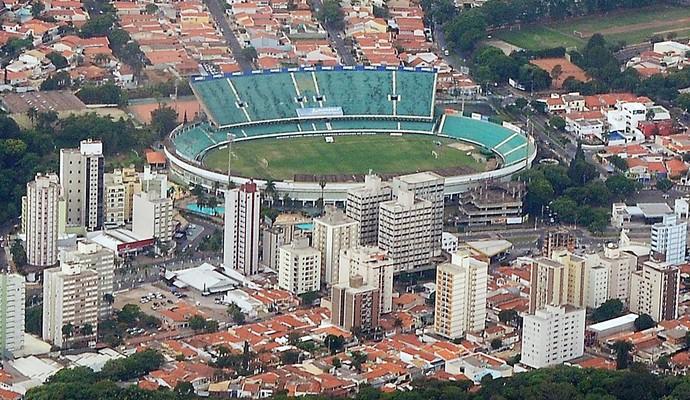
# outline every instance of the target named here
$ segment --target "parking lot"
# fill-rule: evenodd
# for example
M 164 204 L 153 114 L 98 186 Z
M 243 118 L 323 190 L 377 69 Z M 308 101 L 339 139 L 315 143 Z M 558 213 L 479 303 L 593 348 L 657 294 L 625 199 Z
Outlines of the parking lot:
M 203 296 L 198 292 L 191 290 L 177 290 L 177 297 L 164 283 L 157 283 L 155 284 L 146 284 L 142 286 L 116 295 L 114 306 L 116 309 L 120 309 L 127 304 L 136 304 L 146 314 L 161 318 L 161 311 L 175 307 L 183 302 L 197 309 L 207 317 L 222 322 L 228 321 L 228 317 L 226 312 L 227 306 L 216 303 L 215 299 L 221 295 L 213 296 L 215 295 Z

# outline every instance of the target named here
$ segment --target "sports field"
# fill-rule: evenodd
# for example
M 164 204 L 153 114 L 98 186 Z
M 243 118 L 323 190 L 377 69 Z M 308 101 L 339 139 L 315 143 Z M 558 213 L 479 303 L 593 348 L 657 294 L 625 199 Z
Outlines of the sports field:
M 335 175 L 364 174 L 371 170 L 380 174 L 400 174 L 431 170 L 452 169 L 463 170 L 470 173 L 484 170 L 484 164 L 476 161 L 468 152 L 477 152 L 474 148 L 470 149 L 463 143 L 447 139 L 423 135 L 392 136 L 382 134 L 378 135 L 348 136 L 333 136 L 334 143 L 326 143 L 324 137 L 310 137 L 283 139 L 260 139 L 238 142 L 233 145 L 233 175 L 263 179 L 292 180 L 296 174 L 319 175 Z M 204 164 L 212 169 L 223 170 L 227 169 L 227 149 L 223 148 L 210 151 L 204 158 Z
M 533 26 L 518 30 L 496 32 L 493 37 L 525 49 L 536 50 L 561 46 L 566 47 L 582 47 L 593 34 L 601 32 L 609 42 L 616 43 L 623 40 L 626 44 L 634 44 L 646 41 L 653 35 L 660 35 L 664 37 L 673 31 L 680 37 L 687 37 L 690 33 L 690 7 L 670 6 L 657 6 L 648 8 L 621 11 L 604 15 L 582 17 L 565 22 L 541 26 Z

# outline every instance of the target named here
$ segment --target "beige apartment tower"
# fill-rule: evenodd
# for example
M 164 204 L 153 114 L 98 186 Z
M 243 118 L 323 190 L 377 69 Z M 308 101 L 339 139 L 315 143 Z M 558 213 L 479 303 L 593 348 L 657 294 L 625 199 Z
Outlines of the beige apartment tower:
M 321 254 L 321 279 L 327 285 L 331 285 L 338 282 L 339 274 L 340 252 L 358 245 L 359 241 L 359 223 L 348 217 L 340 210 L 334 207 L 327 207 L 325 215 L 314 219 L 314 228 L 312 238 L 312 246 L 318 250 Z
M 642 266 L 641 270 L 633 272 L 631 280 L 630 303 L 630 311 L 639 314 L 648 314 L 657 322 L 664 320 L 672 320 L 678 318 L 678 310 L 680 279 L 680 271 L 678 267 L 664 262 L 660 263 L 659 262 L 647 261 Z
M 370 174 L 365 176 L 365 182 L 363 187 L 349 190 L 347 194 L 346 211 L 347 216 L 355 221 L 359 222 L 359 240 L 361 245 L 376 245 L 378 241 L 379 207 L 381 203 L 389 201 L 393 199 L 392 188 L 388 183 L 383 182 L 379 176 Z
M 379 306 L 380 295 L 377 287 L 365 284 L 363 279 L 360 275 L 355 275 L 350 278 L 348 282 L 334 285 L 331 290 L 332 316 L 332 323 L 348 331 L 358 330 L 366 332 L 374 328 L 378 327 L 380 311 Z
M 67 226 L 84 228 L 88 231 L 101 229 L 104 224 L 104 160 L 102 142 L 93 140 L 83 140 L 78 149 L 60 149 L 60 182 L 63 188 L 63 192 L 66 202 L 66 218 Z
M 27 184 L 27 194 L 23 199 L 23 208 L 22 223 L 26 237 L 26 250 L 27 260 L 30 265 L 42 267 L 54 266 L 58 261 L 58 254 L 57 243 L 59 231 L 60 205 L 61 188 L 58 176 L 54 174 L 43 175 L 39 173 L 35 179 Z
M 253 275 L 258 272 L 259 264 L 260 205 L 260 192 L 256 184 L 252 181 L 243 184 L 238 188 L 227 191 L 225 195 L 224 247 L 223 262 L 225 268 L 237 270 L 247 276 Z
M 392 312 L 393 284 L 393 274 L 395 266 L 393 261 L 384 250 L 374 246 L 357 246 L 340 252 L 340 275 L 338 280 L 340 284 L 345 284 L 349 282 L 351 277 L 356 275 L 362 277 L 365 284 L 378 288 L 380 296 L 379 306 L 381 314 Z
M 415 197 L 421 199 L 431 202 L 432 206 L 431 227 L 431 241 L 432 255 L 436 256 L 441 254 L 442 233 L 443 227 L 444 199 L 445 178 L 433 172 L 421 172 L 413 174 L 396 177 L 392 183 L 394 196 L 400 196 L 400 192 L 404 192 L 409 191 L 413 192 Z
M 278 286 L 283 289 L 291 292 L 296 295 L 319 290 L 320 286 L 321 253 L 317 250 L 308 246 L 307 239 L 298 239 L 287 245 L 281 246 L 279 250 L 278 269 Z
M 539 257 L 532 260 L 532 264 L 530 267 L 530 284 L 529 313 L 532 314 L 538 309 L 542 308 L 548 305 L 555 306 L 559 306 L 567 304 L 568 281 L 568 270 L 564 265 L 557 261 L 543 257 Z

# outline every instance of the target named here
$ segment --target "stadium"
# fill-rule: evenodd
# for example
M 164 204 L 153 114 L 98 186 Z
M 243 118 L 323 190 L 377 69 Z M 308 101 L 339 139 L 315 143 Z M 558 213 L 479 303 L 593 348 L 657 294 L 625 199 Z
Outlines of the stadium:
M 232 179 L 237 185 L 251 178 L 261 185 L 273 180 L 277 192 L 294 200 L 313 202 L 322 197 L 329 202 L 345 201 L 347 189 L 361 186 L 365 173 L 372 171 L 388 179 L 397 175 L 432 170 L 446 177 L 446 196 L 453 196 L 485 180 L 507 179 L 530 164 L 536 156 L 534 142 L 516 126 L 507 123 L 497 124 L 478 114 L 467 117 L 451 112 L 441 113 L 435 103 L 436 71 L 424 68 L 384 67 L 291 68 L 191 78 L 190 84 L 206 116 L 207 121 L 181 125 L 174 130 L 164 145 L 175 178 L 185 183 L 201 184 L 209 188 L 228 183 L 228 141 L 232 137 Z

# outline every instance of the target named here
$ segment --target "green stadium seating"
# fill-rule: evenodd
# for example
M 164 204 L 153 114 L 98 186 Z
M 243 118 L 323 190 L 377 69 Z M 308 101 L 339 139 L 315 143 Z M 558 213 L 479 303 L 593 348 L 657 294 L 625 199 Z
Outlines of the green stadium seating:
M 401 122 L 400 124 L 401 130 L 408 130 L 421 131 L 430 132 L 433 130 L 434 124 L 433 122 L 421 122 L 411 121 L 409 122 Z
M 431 116 L 432 112 L 432 102 L 426 98 L 429 88 L 434 88 L 434 82 L 435 74 L 429 73 L 414 73 L 410 72 L 396 71 L 396 94 L 400 96 L 396 106 L 396 115 L 408 116 Z
M 295 91 L 293 83 L 289 74 L 285 73 L 273 73 L 271 74 L 263 74 L 255 76 L 249 75 L 233 77 L 231 80 L 240 97 L 247 105 L 247 110 L 253 122 L 256 121 L 291 118 L 297 117 L 296 108 L 300 107 L 296 100 L 297 95 Z

